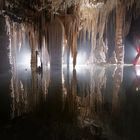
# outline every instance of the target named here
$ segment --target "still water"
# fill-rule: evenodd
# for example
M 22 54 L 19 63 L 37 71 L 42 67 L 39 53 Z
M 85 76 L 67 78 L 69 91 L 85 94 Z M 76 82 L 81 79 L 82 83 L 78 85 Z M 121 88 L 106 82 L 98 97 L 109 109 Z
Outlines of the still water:
M 10 139 L 23 140 L 31 138 L 44 140 L 45 139 L 56 140 L 60 139 L 73 140 L 92 140 L 96 139 L 103 140 L 140 140 L 140 66 L 135 67 L 131 66 L 95 66 L 89 67 L 80 66 L 73 70 L 68 70 L 64 67 L 61 72 L 50 72 L 49 68 L 46 68 L 42 73 L 22 67 L 17 68 L 8 73 L 0 73 L 0 139 Z

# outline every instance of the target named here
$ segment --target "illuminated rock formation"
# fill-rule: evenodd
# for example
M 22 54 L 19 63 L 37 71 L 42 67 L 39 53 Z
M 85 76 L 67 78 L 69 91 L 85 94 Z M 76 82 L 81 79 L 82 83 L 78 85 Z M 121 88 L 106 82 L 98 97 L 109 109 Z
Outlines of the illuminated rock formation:
M 22 43 L 22 32 L 26 32 L 29 39 L 31 50 L 31 62 L 32 66 L 36 65 L 36 51 L 38 51 L 41 58 L 42 63 L 46 65 L 45 59 L 44 61 L 44 56 L 48 57 L 47 48 L 46 50 L 49 39 L 48 34 L 49 30 L 49 26 L 56 17 L 59 18 L 58 25 L 59 21 L 63 23 L 64 32 L 62 42 L 64 38 L 64 47 L 66 51 L 67 61 L 67 65 L 69 62 L 70 52 L 73 59 L 73 65 L 75 68 L 76 62 L 76 58 L 78 53 L 77 46 L 77 42 L 80 36 L 81 29 L 86 39 L 86 36 L 87 31 L 90 39 L 91 45 L 91 49 L 90 58 L 88 62 L 93 63 L 105 63 L 109 61 L 109 58 L 114 57 L 114 61 L 115 59 L 117 60 L 110 63 L 117 63 L 121 64 L 124 63 L 124 43 L 125 37 L 129 31 L 130 26 L 131 22 L 131 18 L 127 19 L 126 14 L 127 16 L 127 11 L 132 11 L 131 17 L 139 15 L 138 8 L 139 10 L 139 2 L 132 0 L 127 1 L 123 0 L 124 1 L 116 0 L 104 0 L 96 1 L 80 0 L 82 1 L 76 0 L 71 1 L 67 0 L 64 1 L 60 0 L 57 1 L 53 0 L 38 0 L 40 1 L 32 0 L 27 1 L 29 2 L 14 0 L 10 1 L 10 0 L 5 1 L 1 0 L 1 14 L 6 17 L 7 20 L 9 20 L 11 28 L 9 32 L 12 36 L 11 37 L 11 43 L 16 47 L 14 44 L 16 40 L 20 40 Z M 114 39 L 114 51 L 115 55 L 107 54 L 110 52 L 110 48 L 107 44 Z M 114 17 L 111 22 L 109 15 L 114 11 Z M 112 24 L 110 23 L 115 24 L 112 29 L 108 28 L 108 24 Z M 108 36 L 108 32 L 113 32 L 114 32 L 113 36 Z M 12 47 L 12 48 L 14 52 L 14 48 Z

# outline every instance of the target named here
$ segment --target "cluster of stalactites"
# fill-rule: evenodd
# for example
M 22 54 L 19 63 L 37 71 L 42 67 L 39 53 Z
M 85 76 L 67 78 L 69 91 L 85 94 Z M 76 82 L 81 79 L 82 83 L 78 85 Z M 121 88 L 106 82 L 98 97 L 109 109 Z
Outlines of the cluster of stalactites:
M 84 6 L 88 6 L 88 7 L 92 6 L 94 8 L 104 3 L 104 0 L 27 0 L 29 1 L 21 0 L 2 0 L 0 1 L 1 7 L 2 8 L 3 6 L 5 10 L 10 10 L 8 11 L 15 13 L 13 14 L 17 14 L 16 11 L 19 10 L 19 13 L 17 13 L 21 16 L 23 13 L 27 15 L 24 16 L 32 16 L 33 12 L 34 13 L 45 11 L 48 12 L 52 14 L 62 14 L 67 13 L 68 8 L 72 6 L 76 6 L 78 5 L 83 7 Z M 27 13 L 30 11 L 31 14 Z
M 131 17 L 139 15 L 139 12 L 140 10 L 138 10 L 140 6 L 140 2 L 139 2 L 135 0 L 114 0 L 98 1 L 94 0 L 96 1 L 84 1 L 82 5 L 80 7 L 80 29 L 82 29 L 85 33 L 85 39 L 86 37 L 86 31 L 91 37 L 91 43 L 92 45 L 90 62 L 105 62 L 106 60 L 107 53 L 108 47 L 106 40 L 111 39 L 106 37 L 106 31 L 107 33 L 106 26 L 107 28 L 109 14 L 114 10 L 117 12 L 115 13 L 119 18 L 123 18 L 119 21 L 123 23 L 122 24 L 120 27 L 117 22 L 116 24 L 115 22 L 116 26 L 113 27 L 115 28 L 114 30 L 118 27 L 122 28 L 116 30 L 122 30 L 122 35 L 120 40 L 117 39 L 113 40 L 117 42 L 115 43 L 120 45 L 119 46 L 123 46 L 122 42 L 121 45 L 120 43 L 128 33 L 130 28 L 131 22 Z M 129 19 L 128 19 L 125 18 L 127 9 L 128 10 L 131 10 L 132 12 Z M 124 13 L 122 16 L 123 17 L 120 17 L 121 16 L 116 14 L 120 13 L 117 11 L 120 10 L 123 9 Z M 118 46 L 116 46 L 115 45 L 117 52 L 115 53 L 119 52 L 122 56 L 123 54 L 123 48 L 121 52 L 120 51 Z M 120 36 L 118 37 L 116 36 L 120 34 L 115 34 L 117 35 L 113 37 L 116 38 L 120 38 Z
M 45 56 L 47 53 L 47 44 L 46 37 L 42 35 L 39 34 L 41 34 L 40 29 L 31 24 L 26 23 L 16 23 L 12 21 L 11 20 L 10 18 L 6 17 L 7 31 L 7 32 L 9 36 L 10 43 L 9 45 L 10 49 L 9 60 L 10 58 L 10 63 L 14 66 L 16 66 L 16 62 L 17 60 L 16 56 L 21 52 L 21 48 L 26 46 L 24 45 L 26 44 L 27 46 L 27 42 L 29 43 L 31 54 L 31 64 L 33 63 L 35 65 L 34 63 L 36 63 L 36 51 L 40 52 L 39 54 L 41 55 L 41 47 L 42 47 L 44 51 L 45 48 Z M 43 53 L 42 58 L 44 55 Z M 47 55 L 46 57 L 48 57 Z
M 83 38 L 86 38 L 86 32 L 88 32 L 89 36 L 90 38 L 91 36 L 91 48 L 92 46 L 91 53 L 90 62 L 96 63 L 105 62 L 106 60 L 105 56 L 107 51 L 107 48 L 105 48 L 105 43 L 103 40 L 103 36 L 104 34 L 107 21 L 108 15 L 115 7 L 116 5 L 116 0 L 108 0 L 106 1 L 86 1 L 81 5 L 80 10 L 80 14 L 79 12 L 80 18 L 80 28 L 78 29 L 82 29 L 84 32 L 85 37 Z
M 56 15 L 58 16 L 63 24 L 65 32 L 65 39 L 67 43 L 65 46 L 70 48 L 74 62 L 73 61 L 74 66 L 76 63 L 77 47 L 77 43 L 79 32 L 81 29 L 86 39 L 86 32 L 88 32 L 89 38 L 91 41 L 92 46 L 91 53 L 91 61 L 94 62 L 98 61 L 98 59 L 100 63 L 101 61 L 105 62 L 105 55 L 107 48 L 105 48 L 105 43 L 103 39 L 103 35 L 104 35 L 109 13 L 119 4 L 123 4 L 128 8 L 132 8 L 133 4 L 136 3 L 139 5 L 140 2 L 133 0 L 125 1 L 127 0 L 105 0 L 107 1 L 99 0 L 45 0 L 31 0 L 27 1 L 21 0 L 22 1 L 16 0 L 7 0 L 12 7 L 16 4 L 15 9 L 18 5 L 20 6 L 28 9 L 24 9 L 26 14 L 29 9 L 35 10 L 35 11 L 40 14 L 36 14 L 35 20 L 30 23 L 27 22 L 18 24 L 12 23 L 14 22 L 10 21 L 14 26 L 16 25 L 17 39 L 22 36 L 18 36 L 20 31 L 21 32 L 25 32 L 28 36 L 31 49 L 36 50 L 41 49 L 43 44 L 47 45 L 47 22 L 48 22 L 46 18 L 45 10 L 49 10 L 50 13 L 55 14 L 52 18 L 55 18 Z M 4 4 L 5 4 L 5 0 L 0 0 L 1 10 Z M 61 12 L 63 12 L 67 14 L 63 16 Z M 97 58 L 95 55 L 100 55 L 101 53 L 101 56 Z M 13 26 L 11 32 L 13 37 Z M 30 16 L 34 16 L 34 14 L 33 15 L 29 15 L 26 17 Z M 68 9 L 71 9 L 69 13 Z M 66 13 L 63 11 L 66 11 L 67 9 Z M 22 45 L 18 45 L 16 46 L 20 46 Z
M 114 0 L 112 3 L 112 0 L 108 0 L 107 4 L 105 6 L 103 2 L 99 4 L 95 3 L 93 5 L 92 1 L 88 1 L 82 0 L 84 1 L 80 1 L 81 6 L 79 9 L 79 6 L 74 6 L 74 10 L 72 7 L 70 13 L 70 14 L 65 16 L 65 18 L 61 18 L 65 29 L 65 32 L 67 43 L 64 47 L 69 47 L 73 58 L 73 63 L 74 67 L 76 65 L 77 47 L 77 43 L 80 27 L 85 32 L 84 35 L 88 31 L 90 37 L 92 34 L 92 49 L 93 47 L 95 52 L 96 44 L 96 36 L 99 31 L 100 38 L 99 42 L 103 42 L 102 39 L 105 25 L 102 25 L 103 22 L 104 24 L 106 19 L 107 13 L 103 11 L 107 11 L 109 3 L 113 5 L 110 9 L 114 6 Z M 34 22 L 36 23 L 19 23 L 21 24 L 11 22 L 12 24 L 11 36 L 12 36 L 11 40 L 12 44 L 14 42 L 14 44 L 18 42 L 22 43 L 23 42 L 22 35 L 20 35 L 20 41 L 14 41 L 12 41 L 16 39 L 18 40 L 18 35 L 21 34 L 25 33 L 27 34 L 31 49 L 32 52 L 36 52 L 35 51 L 40 49 L 41 50 L 43 44 L 47 45 L 47 22 L 45 16 L 46 15 L 39 15 Z M 46 8 L 44 4 L 49 3 L 55 8 L 52 9 L 58 9 L 55 7 L 59 6 L 61 2 L 62 5 L 62 1 L 55 1 L 56 0 L 50 1 L 41 0 L 39 1 L 34 1 L 33 5 L 38 11 L 42 10 Z M 73 4 L 78 4 L 78 1 L 71 1 L 65 0 L 67 1 L 63 1 L 64 2 L 66 6 L 70 6 Z M 11 45 L 13 49 L 16 46 L 18 49 L 23 45 Z M 33 53 L 32 63 L 35 63 L 35 53 Z M 15 0 L 13 2 L 14 4 L 14 2 L 18 4 L 19 1 Z M 13 35 L 13 24 L 14 26 L 15 33 Z M 82 4 L 85 4 L 83 9 Z M 25 1 L 21 1 L 22 4 Z M 14 37 L 16 33 L 17 37 Z M 98 51 L 102 50 L 104 49 L 98 49 L 100 50 Z

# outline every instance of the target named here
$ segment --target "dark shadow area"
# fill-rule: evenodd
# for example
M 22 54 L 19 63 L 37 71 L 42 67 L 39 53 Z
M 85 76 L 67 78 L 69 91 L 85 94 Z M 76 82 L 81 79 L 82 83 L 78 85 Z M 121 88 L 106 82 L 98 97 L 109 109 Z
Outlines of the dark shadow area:
M 8 52 L 8 48 L 9 42 L 8 37 L 6 33 L 6 28 L 5 23 L 6 25 L 4 17 L 0 16 L 0 126 L 7 122 L 9 119 L 10 121 L 10 106 L 11 102 L 10 97 L 10 80 L 11 76 L 10 69 L 9 59 Z

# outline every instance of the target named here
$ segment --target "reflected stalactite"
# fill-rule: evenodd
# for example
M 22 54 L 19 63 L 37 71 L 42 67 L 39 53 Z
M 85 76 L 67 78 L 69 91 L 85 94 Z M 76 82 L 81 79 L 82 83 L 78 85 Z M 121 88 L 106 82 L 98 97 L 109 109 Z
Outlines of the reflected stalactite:
M 96 120 L 98 125 L 98 123 L 100 123 L 99 119 L 101 115 L 103 112 L 103 105 L 104 103 L 102 91 L 106 88 L 106 80 L 105 68 L 100 67 L 96 68 L 93 68 L 92 66 L 92 70 L 81 68 L 81 72 L 77 70 L 77 72 L 74 70 L 72 74 L 72 81 L 69 87 L 71 87 L 71 90 L 69 94 L 67 94 L 66 102 L 67 100 L 68 102 L 68 103 L 73 112 L 77 112 L 77 119 L 79 120 L 79 124 L 83 126 L 87 126 L 85 125 L 91 124 L 95 125 L 94 122 L 95 124 L 94 120 Z
M 24 81 L 21 79 L 20 78 L 19 73 L 17 70 L 15 73 L 14 71 L 12 77 L 11 82 L 11 86 L 12 94 L 11 92 L 12 102 L 12 110 L 11 117 L 13 118 L 17 116 L 21 116 L 22 114 L 27 113 L 30 109 L 29 110 L 30 104 L 29 106 L 30 102 L 28 95 L 29 89 L 26 83 L 22 83 L 26 81 Z
M 76 99 L 77 97 L 77 76 L 75 68 L 73 71 L 71 82 L 71 90 L 70 88 L 71 92 L 70 91 L 69 95 L 68 99 L 70 96 L 70 100 L 71 104 L 69 106 L 71 110 L 71 112 L 75 112 L 77 109 L 77 103 L 76 105 L 77 101 Z
M 94 114 L 98 114 L 98 113 L 102 112 L 102 108 L 103 100 L 102 90 L 106 87 L 106 81 L 105 68 L 101 68 L 99 67 L 96 69 L 93 68 L 93 72 L 91 74 L 93 78 L 91 78 L 91 90 L 90 88 L 91 93 L 91 97 L 90 102 L 91 100 L 91 105 L 93 106 L 93 110 L 92 110 Z
M 70 87 L 71 88 L 67 88 L 67 93 L 65 101 L 65 108 L 67 108 L 67 112 L 71 113 L 68 115 L 72 115 L 71 118 L 74 117 L 79 125 L 80 127 L 84 127 L 88 125 L 96 125 L 95 121 L 96 119 L 98 125 L 99 118 L 98 116 L 102 111 L 101 107 L 103 102 L 102 98 L 103 98 L 101 92 L 102 88 L 105 88 L 105 84 L 106 77 L 104 80 L 104 72 L 102 73 L 101 71 L 100 76 L 101 80 L 99 81 L 104 83 L 100 87 L 100 83 L 99 84 L 96 76 L 94 76 L 98 73 L 93 73 L 92 72 L 93 69 L 91 70 L 85 68 L 81 68 L 81 71 L 79 68 L 76 72 L 76 70 L 71 71 L 73 72 L 69 74 L 71 81 L 71 82 L 66 81 L 66 87 Z M 91 88 L 93 87 L 91 87 L 93 83 L 90 82 L 93 82 L 98 85 L 97 86 L 98 90 L 96 91 L 95 87 L 92 92 Z M 95 70 L 96 72 L 100 69 L 96 69 L 95 67 Z M 65 74 L 65 78 L 67 77 Z M 70 90 L 68 93 L 68 89 Z M 92 75 L 90 74 L 92 73 Z M 93 95 L 94 93 L 94 97 Z M 99 97 L 100 95 L 101 97 Z M 91 80 L 93 81 L 90 81 Z M 70 85 L 67 85 L 68 84 Z
M 29 70 L 25 71 L 24 69 L 17 69 L 17 71 L 13 73 L 11 81 L 11 87 L 12 93 L 11 91 L 12 103 L 12 109 L 11 116 L 12 118 L 23 115 L 23 114 L 31 112 L 36 110 L 39 105 L 46 101 L 47 96 L 48 92 L 48 88 L 50 80 L 49 71 L 49 70 L 44 71 L 43 78 L 42 77 L 40 73 L 39 75 L 36 71 L 32 71 L 32 72 Z
M 120 106 L 120 97 L 119 93 L 120 93 L 121 86 L 123 79 L 123 66 L 118 66 L 114 71 L 113 78 L 114 82 L 113 80 L 114 86 L 113 84 L 112 99 L 112 114 L 115 115 L 119 114 Z
M 65 81 L 64 83 L 66 90 L 67 93 L 65 97 L 64 104 L 64 112 L 67 114 L 65 114 L 68 119 L 73 122 L 77 123 L 77 113 L 78 115 L 77 107 L 78 109 L 77 100 L 77 77 L 76 70 L 73 70 L 71 74 L 67 72 L 69 71 L 65 70 L 64 71 L 64 81 Z
M 79 118 L 82 124 L 83 124 L 85 120 L 91 118 L 92 115 L 91 115 L 90 96 L 91 95 L 90 92 L 90 71 L 87 69 L 82 69 L 81 67 L 81 71 L 78 71 L 77 73 L 78 89 L 77 98 L 78 106 L 79 114 Z

